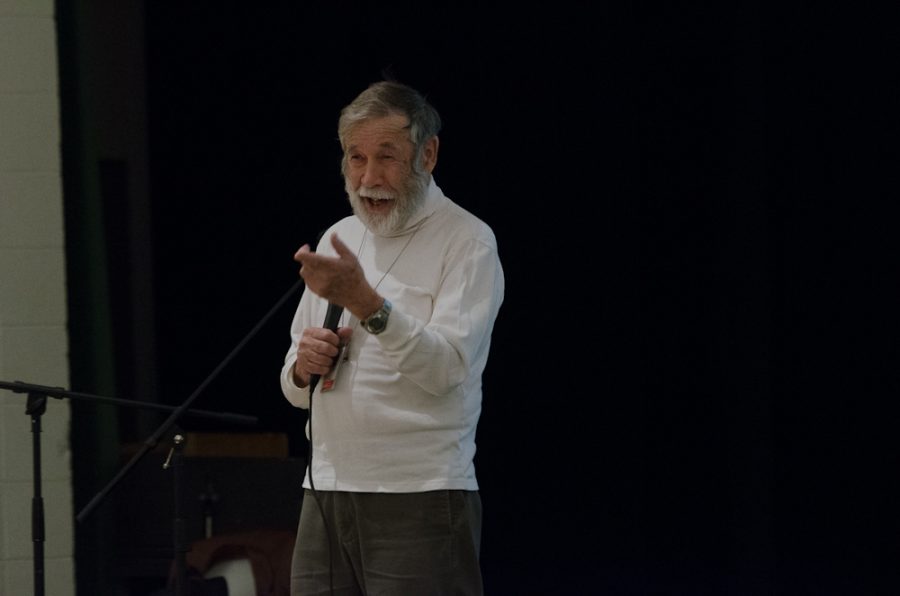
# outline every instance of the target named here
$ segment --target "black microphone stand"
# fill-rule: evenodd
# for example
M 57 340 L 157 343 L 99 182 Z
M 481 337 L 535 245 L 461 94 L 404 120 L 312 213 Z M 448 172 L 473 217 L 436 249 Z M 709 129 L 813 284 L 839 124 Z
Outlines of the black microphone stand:
M 226 357 L 179 407 L 175 409 L 156 431 L 148 438 L 140 449 L 110 482 L 75 516 L 79 522 L 83 521 L 110 491 L 138 462 L 143 456 L 156 446 L 159 439 L 183 414 L 205 389 L 210 384 L 241 350 L 264 326 L 299 288 L 303 286 L 303 282 L 300 278 L 276 303 Z M 182 520 L 176 520 L 174 531 L 176 562 L 176 575 L 175 580 L 176 596 L 189 596 L 186 574 L 185 554 L 189 550 L 185 542 L 186 538 Z M 175 478 L 180 475 L 180 461 L 182 441 L 176 439 L 173 454 L 175 458 Z M 181 490 L 180 486 L 176 486 L 176 501 L 178 501 Z M 176 503 L 176 516 L 180 510 L 180 503 Z
M 170 411 L 176 408 L 159 404 L 112 398 L 69 391 L 59 388 L 30 384 L 17 381 L 12 383 L 0 381 L 0 389 L 6 389 L 18 393 L 27 393 L 26 414 L 31 417 L 33 461 L 32 533 L 34 564 L 34 595 L 44 596 L 45 590 L 44 550 L 45 536 L 45 527 L 42 491 L 41 453 L 40 432 L 42 432 L 41 421 L 46 409 L 48 397 L 78 399 L 88 400 L 101 403 Z M 256 418 L 241 415 L 216 413 L 203 410 L 188 410 L 191 415 L 232 421 L 242 423 L 256 423 Z

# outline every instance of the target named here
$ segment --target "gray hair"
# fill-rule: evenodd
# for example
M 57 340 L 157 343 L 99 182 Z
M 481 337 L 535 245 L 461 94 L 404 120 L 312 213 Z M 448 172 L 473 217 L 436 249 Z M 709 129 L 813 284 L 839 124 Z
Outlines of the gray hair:
M 410 140 L 414 145 L 416 158 L 413 166 L 418 169 L 425 143 L 440 132 L 441 120 L 436 109 L 416 90 L 404 84 L 393 81 L 381 81 L 372 84 L 341 111 L 338 126 L 338 135 L 342 150 L 346 152 L 348 136 L 357 125 L 366 120 L 398 114 L 407 117 Z M 342 169 L 345 164 L 346 156 L 342 162 Z

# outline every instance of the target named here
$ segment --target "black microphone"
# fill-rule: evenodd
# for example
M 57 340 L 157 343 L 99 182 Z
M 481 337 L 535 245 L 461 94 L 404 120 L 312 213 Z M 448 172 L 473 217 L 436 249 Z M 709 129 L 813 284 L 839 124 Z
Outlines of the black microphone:
M 323 327 L 335 332 L 336 332 L 343 312 L 343 307 L 334 304 L 329 302 Z M 321 376 L 313 373 L 310 377 L 309 387 L 311 396 Z

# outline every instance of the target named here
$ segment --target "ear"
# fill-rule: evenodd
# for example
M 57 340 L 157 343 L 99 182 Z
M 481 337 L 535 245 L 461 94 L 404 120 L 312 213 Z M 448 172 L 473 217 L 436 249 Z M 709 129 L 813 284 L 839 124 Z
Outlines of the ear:
M 431 173 L 436 165 L 437 161 L 439 145 L 439 140 L 437 136 L 434 136 L 425 143 L 423 154 L 423 168 Z

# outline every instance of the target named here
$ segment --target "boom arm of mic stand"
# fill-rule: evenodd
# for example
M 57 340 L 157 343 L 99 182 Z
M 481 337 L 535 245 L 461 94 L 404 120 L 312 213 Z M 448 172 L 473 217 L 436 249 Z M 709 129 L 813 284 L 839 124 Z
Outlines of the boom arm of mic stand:
M 97 495 L 77 514 L 76 519 L 81 522 L 96 508 L 105 497 L 118 483 L 150 450 L 154 448 L 160 439 L 188 409 L 195 400 L 269 320 L 303 284 L 302 278 L 289 289 L 270 310 L 251 330 L 183 403 L 181 406 L 177 407 L 152 435 L 146 440 L 142 446 L 129 461 Z
M 16 393 L 23 393 L 36 394 L 59 399 L 67 398 L 84 400 L 98 403 L 123 406 L 162 411 L 174 411 L 177 407 L 166 405 L 140 401 L 114 398 L 78 392 L 69 391 L 59 387 L 52 387 L 16 381 L 11 383 L 0 380 L 0 389 L 6 389 Z M 197 409 L 191 409 L 184 412 L 192 416 L 213 419 L 229 422 L 252 425 L 258 423 L 258 418 L 251 416 L 229 413 L 222 413 Z

